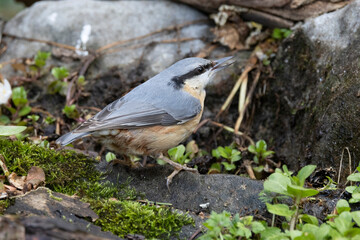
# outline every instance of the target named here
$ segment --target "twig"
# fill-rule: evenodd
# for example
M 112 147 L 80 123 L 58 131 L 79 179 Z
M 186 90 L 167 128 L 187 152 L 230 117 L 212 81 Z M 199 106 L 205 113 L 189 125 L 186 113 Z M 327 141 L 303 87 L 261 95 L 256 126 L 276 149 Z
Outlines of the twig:
M 247 65 L 246 65 L 244 70 L 241 75 L 238 79 L 232 90 L 229 95 L 225 102 L 220 109 L 219 113 L 216 115 L 216 119 L 218 119 L 221 114 L 226 110 L 232 101 L 241 84 L 245 79 L 246 78 L 248 73 L 254 68 L 257 61 L 257 57 L 254 55 L 252 55 L 248 61 Z
M 235 134 L 236 135 L 243 137 L 247 140 L 252 144 L 254 145 L 254 142 L 250 137 L 243 133 L 238 131 L 239 132 L 235 133 L 235 130 L 232 128 L 223 124 L 210 120 L 209 119 L 209 123 L 216 126 L 224 129 Z
M 75 51 L 77 50 L 76 47 L 68 45 L 55 42 L 46 40 L 31 38 L 18 36 L 6 33 L 3 33 L 3 35 L 11 38 L 22 39 L 28 41 L 44 43 L 50 45 Z
M 99 49 L 96 50 L 96 53 L 99 53 L 103 51 L 118 45 L 120 45 L 134 41 L 141 40 L 156 34 L 167 31 L 173 31 L 177 29 L 180 29 L 187 26 L 194 24 L 209 21 L 206 19 L 201 19 L 197 20 L 191 21 L 178 25 L 174 25 L 161 29 L 157 30 L 147 34 L 137 37 L 125 40 L 122 40 L 111 43 L 99 48 Z
M 115 48 L 109 49 L 100 53 L 102 55 L 114 53 L 120 51 L 124 50 L 122 49 L 130 50 L 148 46 L 148 45 L 155 44 L 160 44 L 175 43 L 180 42 L 191 41 L 201 39 L 199 38 L 184 38 L 180 39 L 173 39 L 157 41 L 152 41 L 154 42 L 144 44 L 144 43 L 139 44 L 131 46 L 132 47 L 126 46 L 122 46 Z
M 207 124 L 210 120 L 209 117 L 208 119 L 204 119 L 204 120 L 200 122 L 193 132 L 194 133 L 195 133 L 203 126 Z
M 192 240 L 195 239 L 195 238 L 198 234 L 202 232 L 202 229 L 200 228 L 194 232 L 189 238 L 188 240 Z
M 256 179 L 256 178 L 251 165 L 251 161 L 247 160 L 246 159 L 243 163 L 246 170 L 251 180 L 252 179 Z
M 258 82 L 260 75 L 261 71 L 259 70 L 256 75 L 251 88 L 249 91 L 248 95 L 242 109 L 236 122 L 234 127 L 235 131 L 235 133 L 238 132 L 239 129 L 243 119 L 245 112 L 246 109 L 250 102 L 256 86 Z

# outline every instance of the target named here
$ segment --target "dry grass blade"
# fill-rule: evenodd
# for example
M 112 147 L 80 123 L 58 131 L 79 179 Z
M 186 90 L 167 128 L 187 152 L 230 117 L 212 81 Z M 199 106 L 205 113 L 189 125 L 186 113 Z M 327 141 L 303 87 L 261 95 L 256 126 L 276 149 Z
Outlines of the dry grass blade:
M 240 113 L 244 107 L 246 98 L 246 93 L 248 81 L 248 76 L 246 76 L 244 80 L 241 84 L 240 88 L 239 99 L 238 112 Z
M 348 153 L 349 163 L 349 175 L 352 174 L 351 165 L 352 160 L 351 159 L 351 155 L 348 147 L 345 147 L 342 151 L 341 158 L 340 162 L 339 171 L 337 182 L 339 185 L 340 183 L 341 173 L 342 169 L 343 159 L 345 149 L 346 149 Z M 345 185 L 349 182 L 347 181 L 346 181 Z M 351 184 L 352 186 L 352 183 Z
M 256 63 L 257 63 L 257 58 L 253 53 L 250 57 L 249 61 L 241 75 L 238 79 L 232 90 L 229 95 L 225 102 L 220 109 L 219 113 L 216 115 L 216 119 L 218 119 L 221 114 L 228 108 L 232 101 L 236 93 L 240 87 L 242 83 L 247 77 L 248 73 L 254 68 Z
M 251 101 L 251 99 L 257 84 L 259 80 L 261 71 L 259 69 L 258 72 L 256 74 L 255 78 L 247 96 L 244 104 L 242 107 L 241 112 L 240 110 L 239 116 L 237 120 L 234 128 L 236 133 L 238 132 L 241 125 L 242 121 L 244 117 L 245 112 L 247 108 L 247 107 Z

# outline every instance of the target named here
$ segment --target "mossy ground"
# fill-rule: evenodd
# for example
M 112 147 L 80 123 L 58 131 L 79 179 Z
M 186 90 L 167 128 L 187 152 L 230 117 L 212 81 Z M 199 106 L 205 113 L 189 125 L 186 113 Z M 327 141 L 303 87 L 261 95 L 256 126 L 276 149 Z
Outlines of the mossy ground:
M 5 138 L 0 138 L 0 153 L 4 158 L 7 166 L 10 172 L 15 172 L 19 175 L 26 175 L 29 169 L 33 166 L 41 167 L 44 171 L 46 176 L 46 186 L 54 191 L 70 195 L 76 194 L 84 201 L 90 203 L 92 208 L 101 217 L 94 223 L 106 231 L 110 231 L 121 237 L 127 234 L 141 234 L 148 238 L 159 238 L 164 239 L 176 234 L 185 225 L 194 223 L 192 219 L 186 215 L 180 214 L 167 207 L 161 207 L 141 204 L 132 200 L 137 198 L 141 195 L 126 184 L 120 184 L 116 185 L 112 183 L 102 181 L 102 174 L 95 169 L 95 161 L 84 155 L 76 153 L 73 151 L 56 151 L 48 149 L 28 143 L 24 143 L 20 141 L 11 141 Z M 10 203 L 9 199 L 0 201 L 0 213 L 3 213 Z

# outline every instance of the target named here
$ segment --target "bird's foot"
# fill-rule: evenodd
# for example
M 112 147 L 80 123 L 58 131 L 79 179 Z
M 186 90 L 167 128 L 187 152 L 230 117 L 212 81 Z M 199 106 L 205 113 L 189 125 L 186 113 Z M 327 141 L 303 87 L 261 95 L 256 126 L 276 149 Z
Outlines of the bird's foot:
M 190 168 L 184 165 L 182 165 L 173 161 L 166 157 L 162 155 L 161 154 L 158 158 L 166 162 L 175 168 L 173 172 L 166 178 L 167 180 L 166 184 L 169 191 L 170 191 L 170 187 L 169 187 L 171 183 L 173 178 L 181 171 L 183 170 L 195 173 L 198 173 L 198 170 L 194 168 Z

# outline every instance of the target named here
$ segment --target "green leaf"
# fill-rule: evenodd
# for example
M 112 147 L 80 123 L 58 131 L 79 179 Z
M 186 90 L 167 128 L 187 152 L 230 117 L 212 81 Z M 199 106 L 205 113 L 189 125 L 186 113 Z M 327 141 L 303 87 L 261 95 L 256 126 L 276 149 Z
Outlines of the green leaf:
M 275 39 L 281 39 L 282 38 L 282 34 L 280 29 L 279 28 L 275 28 L 273 29 L 272 38 Z
M 294 211 L 289 209 L 289 206 L 285 204 L 275 204 L 273 205 L 269 203 L 266 203 L 267 209 L 270 213 L 280 216 L 289 217 L 294 216 L 292 215 L 296 212 Z
M 272 151 L 267 151 L 263 153 L 262 156 L 263 158 L 267 158 L 269 156 L 274 154 L 276 152 Z
M 223 158 L 228 159 L 229 158 L 229 154 L 228 156 L 226 149 L 225 151 L 225 148 L 222 147 L 218 147 L 218 151 Z
M 19 87 L 13 88 L 12 93 L 12 100 L 16 107 L 25 105 L 28 101 L 27 99 L 27 95 L 25 90 L 23 86 Z
M 316 167 L 316 165 L 308 165 L 304 167 L 298 172 L 297 177 L 299 178 L 300 182 L 300 186 L 303 186 L 305 182 L 306 178 L 307 178 L 312 174 Z
M 355 203 L 360 202 L 360 193 L 354 193 L 353 192 L 352 197 L 349 201 L 349 203 Z
M 256 142 L 256 151 L 258 152 L 262 152 L 260 151 L 265 150 L 267 149 L 267 145 L 265 141 L 263 140 L 258 140 L 260 141 Z
M 35 65 L 40 68 L 46 65 L 46 61 L 47 59 L 51 54 L 50 52 L 46 52 L 38 51 L 38 52 L 34 59 Z
M 313 189 L 305 188 L 303 187 L 290 184 L 290 185 L 287 186 L 287 192 L 293 196 L 301 199 L 306 197 L 313 196 L 319 193 L 317 190 Z
M 68 118 L 75 119 L 79 117 L 80 115 L 77 110 L 75 104 L 73 104 L 69 106 L 68 105 L 64 107 L 63 112 Z
M 257 234 L 265 230 L 265 228 L 263 224 L 257 221 L 255 221 L 251 223 L 251 230 L 256 234 Z
M 347 180 L 352 181 L 360 182 L 360 173 L 354 173 L 350 175 L 347 177 Z
M 248 147 L 248 151 L 254 154 L 256 154 L 256 150 L 255 145 L 251 145 Z
M 287 186 L 291 184 L 290 178 L 283 175 L 284 174 L 278 173 L 272 173 L 264 183 L 264 190 L 271 192 L 273 192 L 285 195 L 290 195 L 287 191 Z
M 233 164 L 229 164 L 228 162 L 222 162 L 222 163 L 227 171 L 230 171 L 235 169 L 237 167 Z
M 9 136 L 13 135 L 18 134 L 24 131 L 27 128 L 24 126 L 0 126 L 0 136 Z
M 110 152 L 108 152 L 105 157 L 106 161 L 109 162 L 114 161 L 112 160 L 116 159 L 116 155 L 114 153 Z
M 346 232 L 351 229 L 354 223 L 352 221 L 352 217 L 350 213 L 351 212 L 344 211 L 346 212 L 342 212 L 338 217 L 334 219 L 334 224 L 336 228 L 341 234 L 345 235 Z
M 221 157 L 220 152 L 219 153 L 218 149 L 213 149 L 212 152 L 212 156 L 218 159 Z
M 345 188 L 346 191 L 350 193 L 352 193 L 359 187 L 355 186 L 349 186 Z
M 360 211 L 355 211 L 351 212 L 351 215 L 353 219 L 358 226 L 359 228 L 360 226 Z
M 307 223 L 318 226 L 319 223 L 317 218 L 314 216 L 306 214 L 302 214 L 300 217 L 300 219 Z
M 51 70 L 52 75 L 58 80 L 62 80 L 68 76 L 69 75 L 69 71 L 64 67 L 56 67 Z
M 32 108 L 29 106 L 25 106 L 21 108 L 18 114 L 20 115 L 18 116 L 24 116 L 28 115 L 31 111 Z
M 340 214 L 345 211 L 350 212 L 351 209 L 349 204 L 346 200 L 342 199 L 341 199 L 337 202 L 336 207 L 336 209 L 338 213 L 339 214 Z
M 210 173 L 215 171 L 215 172 L 220 173 L 221 171 L 221 164 L 219 163 L 213 163 L 210 168 L 209 171 Z
M 169 149 L 168 151 L 169 157 L 170 155 L 171 160 L 176 162 L 180 161 L 185 152 L 185 146 L 183 145 L 179 145 L 179 146 Z
M 6 125 L 4 124 L 9 124 L 11 122 L 9 117 L 5 115 L 0 115 L 0 123 Z
M 82 75 L 83 76 L 79 76 L 77 80 L 77 84 L 80 86 L 84 86 L 86 84 L 85 79 L 86 78 Z

